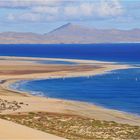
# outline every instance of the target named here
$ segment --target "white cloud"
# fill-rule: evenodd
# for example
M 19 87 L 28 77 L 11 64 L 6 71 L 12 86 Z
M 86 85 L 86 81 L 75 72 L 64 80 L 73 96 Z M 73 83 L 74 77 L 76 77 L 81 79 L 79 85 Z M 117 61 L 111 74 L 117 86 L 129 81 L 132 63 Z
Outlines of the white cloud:
M 73 5 L 69 6 L 66 6 L 64 9 L 64 14 L 68 16 L 92 16 L 93 13 L 94 15 L 93 10 L 94 12 L 94 6 L 95 8 L 94 4 L 86 3 L 81 3 L 80 5 L 76 5 L 72 6 Z
M 100 4 L 99 14 L 102 16 L 115 16 L 120 15 L 124 12 L 123 9 L 122 5 L 121 5 L 119 0 L 110 0 L 112 1 L 108 0 L 102 0 Z
M 38 21 L 53 21 L 58 20 L 62 21 L 71 20 L 82 20 L 86 19 L 91 20 L 104 18 L 108 18 L 115 17 L 119 16 L 123 14 L 124 10 L 123 6 L 121 4 L 120 0 L 97 0 L 99 1 L 89 0 L 86 1 L 80 0 L 75 1 L 71 0 L 67 1 L 67 0 L 22 0 L 7 0 L 11 3 L 8 4 L 3 1 L 0 1 L 0 6 L 4 5 L 11 8 L 15 7 L 20 8 L 18 7 L 26 8 L 24 7 L 28 8 L 26 12 L 25 13 L 13 14 L 9 13 L 8 18 L 10 21 L 11 19 L 14 20 Z
M 80 9 L 78 10 L 81 10 L 83 14 L 83 15 L 88 16 L 92 16 L 92 13 L 93 15 L 96 8 L 95 6 L 96 4 L 87 3 L 83 3 L 80 5 Z
M 123 14 L 123 8 L 119 0 L 99 0 L 101 1 L 97 3 L 89 2 L 84 2 L 79 5 L 70 6 L 66 6 L 64 9 L 65 12 L 64 13 L 69 16 L 81 16 L 98 17 L 96 16 L 100 17 L 117 16 Z
M 32 12 L 37 13 L 49 14 L 53 15 L 59 13 L 59 7 L 52 7 L 44 6 L 40 6 L 38 7 L 34 7 L 32 10 Z
M 15 21 L 13 22 L 17 21 L 21 21 L 32 22 L 36 22 L 41 21 L 42 17 L 40 14 L 28 13 L 23 13 L 21 14 L 9 14 L 7 17 L 8 20 L 11 21 Z
M 29 8 L 33 6 L 51 6 L 56 5 L 64 1 L 65 0 L 0 0 L 0 7 L 7 8 Z

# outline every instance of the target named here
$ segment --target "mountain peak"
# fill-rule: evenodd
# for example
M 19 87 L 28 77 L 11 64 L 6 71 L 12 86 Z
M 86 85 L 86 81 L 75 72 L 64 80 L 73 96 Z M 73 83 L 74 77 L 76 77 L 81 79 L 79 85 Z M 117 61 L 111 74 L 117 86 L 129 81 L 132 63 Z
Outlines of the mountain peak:
M 73 23 L 69 23 L 62 25 L 63 26 L 71 26 L 72 24 Z
M 65 24 L 57 28 L 50 32 L 48 33 L 56 33 L 58 30 L 59 32 L 63 30 L 64 31 L 65 30 L 69 30 L 70 31 L 75 30 L 76 32 L 77 28 L 79 30 L 86 29 L 86 30 L 89 28 L 86 28 L 83 26 L 71 23 L 66 23 L 68 24 Z
M 52 33 L 58 30 L 69 27 L 73 25 L 72 23 L 69 23 L 65 24 L 57 28 L 50 32 L 48 33 Z

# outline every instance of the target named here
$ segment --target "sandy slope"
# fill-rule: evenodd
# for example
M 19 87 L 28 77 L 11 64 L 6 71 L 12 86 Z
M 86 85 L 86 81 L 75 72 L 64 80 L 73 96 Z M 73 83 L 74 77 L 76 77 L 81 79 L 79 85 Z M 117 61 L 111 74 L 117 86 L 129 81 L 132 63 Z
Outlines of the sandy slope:
M 22 140 L 26 139 L 35 140 L 64 140 L 66 139 L 56 136 L 46 133 L 40 131 L 24 126 L 8 121 L 0 119 L 0 140 Z

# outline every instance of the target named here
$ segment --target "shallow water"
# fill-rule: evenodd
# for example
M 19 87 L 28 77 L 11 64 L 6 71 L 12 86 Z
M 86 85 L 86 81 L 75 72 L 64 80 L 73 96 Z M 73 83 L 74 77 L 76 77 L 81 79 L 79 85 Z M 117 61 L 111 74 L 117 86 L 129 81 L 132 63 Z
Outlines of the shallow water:
M 77 63 L 65 61 L 53 60 L 39 60 L 41 61 L 36 61 L 37 63 L 46 64 L 53 64 L 66 65 L 75 65 Z

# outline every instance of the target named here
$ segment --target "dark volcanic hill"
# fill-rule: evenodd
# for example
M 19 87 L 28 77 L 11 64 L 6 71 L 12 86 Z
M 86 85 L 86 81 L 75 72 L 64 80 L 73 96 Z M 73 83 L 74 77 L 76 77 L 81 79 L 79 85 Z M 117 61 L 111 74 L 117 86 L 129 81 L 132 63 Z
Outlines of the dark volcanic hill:
M 62 26 L 48 33 L 41 35 L 42 34 L 29 33 L 9 32 L 0 33 L 0 43 L 3 44 L 62 44 L 60 43 L 67 44 L 73 44 L 71 43 L 78 44 L 76 43 L 81 44 L 102 43 L 126 43 L 130 42 L 133 43 L 140 42 L 140 29 L 125 30 L 113 29 L 99 29 L 84 27 L 79 25 L 75 25 L 73 24 L 69 23 L 67 24 Z

